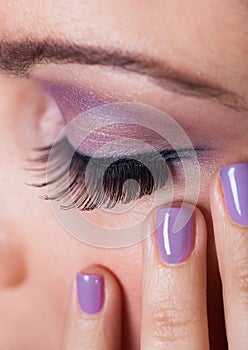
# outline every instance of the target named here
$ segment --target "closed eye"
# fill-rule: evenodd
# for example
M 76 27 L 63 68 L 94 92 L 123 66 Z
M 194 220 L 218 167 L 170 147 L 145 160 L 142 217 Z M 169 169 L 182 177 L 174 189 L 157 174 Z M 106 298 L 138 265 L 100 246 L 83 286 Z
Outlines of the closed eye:
M 37 174 L 41 179 L 45 177 L 47 179 L 30 185 L 43 188 L 47 187 L 48 191 L 42 198 L 48 200 L 56 200 L 60 202 L 61 208 L 66 209 L 76 208 L 83 211 L 89 211 L 101 207 L 112 208 L 117 204 L 125 204 L 151 194 L 158 189 L 163 188 L 168 180 L 169 168 L 174 164 L 179 164 L 181 159 L 190 159 L 192 156 L 192 149 L 183 148 L 176 150 L 171 148 L 165 149 L 160 152 L 150 152 L 134 155 L 118 157 L 100 158 L 91 157 L 74 150 L 66 136 L 54 146 L 42 147 L 35 150 L 36 155 L 33 159 L 29 161 L 29 169 Z M 195 147 L 194 151 L 199 154 L 207 149 L 203 147 Z

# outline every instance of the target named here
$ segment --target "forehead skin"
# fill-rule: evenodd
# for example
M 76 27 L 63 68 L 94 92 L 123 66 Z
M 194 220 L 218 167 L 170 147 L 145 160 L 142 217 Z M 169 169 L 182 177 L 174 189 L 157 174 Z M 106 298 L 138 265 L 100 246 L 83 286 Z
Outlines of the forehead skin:
M 192 71 L 200 77 L 205 77 L 223 87 L 247 97 L 248 93 L 246 86 L 248 77 L 248 4 L 241 0 L 189 0 L 185 1 L 165 0 L 105 0 L 63 1 L 45 0 L 41 1 L 0 1 L 0 40 L 17 40 L 25 38 L 53 38 L 68 39 L 81 44 L 92 44 L 141 52 L 158 59 L 170 63 L 179 68 L 188 71 Z

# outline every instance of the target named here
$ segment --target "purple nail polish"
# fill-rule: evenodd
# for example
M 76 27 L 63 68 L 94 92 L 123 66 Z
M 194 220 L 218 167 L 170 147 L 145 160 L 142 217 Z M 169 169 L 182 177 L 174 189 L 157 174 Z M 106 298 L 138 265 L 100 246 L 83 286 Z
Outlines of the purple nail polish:
M 248 163 L 238 163 L 222 168 L 220 171 L 220 177 L 224 194 L 225 203 L 229 213 L 233 221 L 241 225 L 248 226 Z
M 103 296 L 103 276 L 94 275 L 82 274 L 78 273 L 76 278 L 77 284 L 77 291 L 79 304 L 83 312 L 90 314 L 94 314 L 100 311 L 102 306 Z
M 158 249 L 161 257 L 166 263 L 171 264 L 177 264 L 182 262 L 186 260 L 189 256 L 192 250 L 194 241 L 194 214 L 192 210 L 188 208 L 164 208 L 158 209 L 157 213 L 156 222 L 158 245 Z

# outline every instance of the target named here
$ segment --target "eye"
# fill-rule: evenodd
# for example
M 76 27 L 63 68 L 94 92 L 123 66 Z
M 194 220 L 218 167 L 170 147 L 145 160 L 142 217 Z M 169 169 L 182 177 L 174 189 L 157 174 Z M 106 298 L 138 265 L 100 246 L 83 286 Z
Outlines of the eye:
M 88 211 L 102 207 L 112 208 L 117 204 L 121 203 L 125 204 L 138 199 L 146 195 L 149 195 L 158 189 L 164 187 L 168 178 L 168 166 L 172 166 L 175 163 L 179 163 L 182 158 L 190 159 L 190 149 L 182 149 L 176 150 L 168 148 L 158 153 L 146 153 L 122 157 L 98 158 L 88 156 L 74 150 L 66 136 L 62 140 L 53 146 L 41 148 L 34 150 L 37 154 L 33 160 L 30 160 L 31 170 L 37 173 L 39 177 L 44 177 L 49 174 L 47 181 L 32 184 L 32 186 L 39 187 L 49 187 L 48 195 L 43 195 L 42 198 L 49 200 L 57 200 L 61 202 L 61 208 L 66 209 L 77 208 L 83 211 Z M 198 152 L 204 150 L 200 147 L 194 149 Z M 87 169 L 90 163 L 90 173 L 87 174 Z M 53 147 L 53 153 L 51 158 L 50 154 Z
M 153 131 L 153 124 L 157 121 L 153 114 L 158 114 L 160 118 L 164 118 L 163 112 L 157 110 L 151 113 L 147 106 L 137 104 L 134 109 L 124 102 L 124 110 L 117 104 L 118 109 L 112 108 L 113 120 L 109 122 L 103 127 L 98 128 L 96 132 L 91 131 L 100 120 L 105 120 L 111 115 L 109 108 L 106 115 L 94 113 L 96 106 L 103 105 L 104 99 L 86 91 L 82 94 L 75 89 L 70 89 L 65 92 L 65 88 L 56 88 L 54 94 L 54 84 L 49 89 L 61 111 L 65 122 L 72 120 L 78 113 L 87 111 L 91 112 L 71 134 L 85 140 L 83 149 L 78 142 L 72 140 L 66 132 L 57 144 L 35 149 L 35 155 L 29 162 L 28 168 L 41 180 L 33 182 L 33 186 L 46 189 L 46 194 L 42 195 L 42 199 L 59 201 L 62 209 L 69 209 L 76 208 L 83 211 L 90 211 L 101 207 L 112 208 L 117 204 L 127 204 L 144 196 L 150 195 L 157 190 L 162 188 L 167 184 L 170 173 L 176 176 L 176 170 L 180 164 L 180 160 L 193 158 L 196 153 L 206 151 L 207 147 L 179 147 L 175 148 L 169 147 L 161 135 Z M 119 139 L 129 137 L 130 133 L 134 142 L 139 140 L 153 147 L 149 148 L 135 147 L 130 151 L 123 152 L 122 148 L 119 143 Z M 95 153 L 95 148 L 105 143 L 112 143 L 117 144 L 115 151 L 110 154 Z M 84 129 L 90 132 L 91 137 L 83 137 Z M 144 119 L 148 124 L 148 128 L 142 125 Z M 139 124 L 134 124 L 133 120 L 139 120 Z M 160 132 L 161 126 L 158 122 Z

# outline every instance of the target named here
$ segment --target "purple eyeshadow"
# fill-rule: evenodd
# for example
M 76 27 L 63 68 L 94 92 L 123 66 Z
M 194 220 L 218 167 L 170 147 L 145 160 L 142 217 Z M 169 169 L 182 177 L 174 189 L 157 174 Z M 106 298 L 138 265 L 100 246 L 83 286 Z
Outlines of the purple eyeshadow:
M 49 81 L 39 81 L 39 83 L 45 91 L 47 93 L 54 99 L 61 111 L 66 123 L 67 123 L 73 118 L 81 113 L 93 108 L 98 107 L 102 105 L 107 103 L 111 103 L 112 101 L 103 98 L 89 91 L 84 90 L 73 86 L 67 85 L 61 83 Z
M 138 146 L 130 149 L 128 154 L 139 154 L 143 152 L 147 152 L 151 150 L 151 146 L 158 152 L 169 148 L 173 148 L 163 136 L 163 128 L 161 128 L 161 134 L 157 133 L 153 130 L 153 125 L 160 125 L 163 121 L 161 115 L 157 111 L 155 116 L 146 114 L 143 110 L 127 109 L 127 113 L 122 114 L 118 107 L 113 115 L 110 107 L 110 113 L 105 115 L 107 124 L 103 127 L 99 126 L 95 131 L 90 129 L 90 123 L 84 120 L 79 133 L 76 130 L 69 139 L 75 149 L 84 154 L 92 157 L 98 149 L 104 145 L 113 142 L 113 147 L 110 151 L 117 155 L 117 149 L 121 154 L 122 146 L 121 139 L 129 138 L 133 140 L 141 141 L 148 146 Z M 38 82 L 47 94 L 53 98 L 60 109 L 65 122 L 67 124 L 79 115 L 93 108 L 96 108 L 108 104 L 112 104 L 118 101 L 98 95 L 94 92 L 67 84 L 63 82 L 59 82 L 44 80 L 38 80 Z M 152 127 L 143 127 L 143 121 L 146 117 Z M 94 126 L 98 126 L 98 121 L 95 117 Z M 201 147 L 206 150 L 210 147 Z M 135 115 L 135 124 L 133 123 Z

